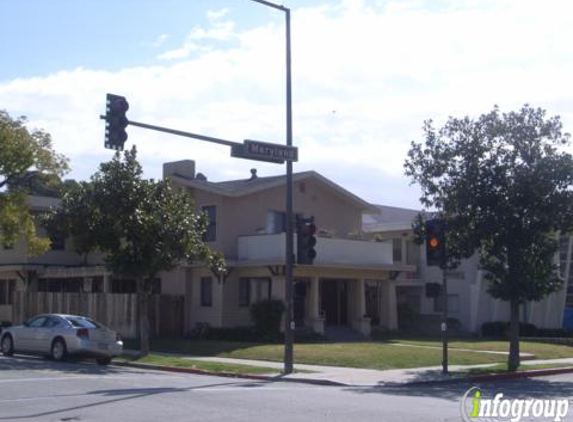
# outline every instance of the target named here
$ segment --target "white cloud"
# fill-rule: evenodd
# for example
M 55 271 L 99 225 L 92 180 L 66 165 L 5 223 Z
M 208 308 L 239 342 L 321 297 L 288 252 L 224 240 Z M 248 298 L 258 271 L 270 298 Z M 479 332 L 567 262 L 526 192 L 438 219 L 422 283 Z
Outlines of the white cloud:
M 152 42 L 152 46 L 154 47 L 158 47 L 162 45 L 169 37 L 169 35 L 167 34 L 161 34 Z
M 207 16 L 208 20 L 212 22 L 220 19 L 225 16 L 229 13 L 229 9 L 227 8 L 222 8 L 224 9 L 216 10 L 208 10 L 207 12 Z
M 573 131 L 573 85 L 569 83 L 573 68 L 573 55 L 569 46 L 573 31 L 569 18 L 573 4 L 552 0 L 541 3 L 530 1 L 382 1 L 377 7 L 354 0 L 334 5 L 294 9 L 292 16 L 294 140 L 300 149 L 295 171 L 314 169 L 370 201 L 416 207 L 418 190 L 408 188 L 402 165 L 411 140 L 420 140 L 423 119 L 434 118 L 439 126 L 448 115 L 477 115 L 499 104 L 503 110 L 515 109 L 527 102 L 547 109 L 549 115 L 561 114 L 567 130 Z M 98 117 L 104 107 L 104 93 L 111 92 L 126 95 L 132 105 L 128 114 L 131 119 L 238 141 L 249 138 L 282 143 L 285 139 L 285 110 L 284 27 L 272 24 L 239 31 L 229 11 L 208 12 L 210 26 L 192 28 L 181 47 L 160 54 L 162 66 L 136 67 L 114 72 L 97 72 L 81 68 L 39 78 L 19 79 L 0 84 L 0 101 L 13 115 L 27 114 L 33 124 L 52 132 L 57 150 L 71 157 L 75 177 L 87 177 L 110 152 L 103 150 L 103 123 Z M 249 176 L 249 168 L 259 167 L 259 175 L 280 173 L 284 167 L 230 158 L 228 148 L 130 127 L 127 145 L 136 142 L 148 176 L 159 177 L 162 162 L 188 158 L 197 160 L 197 169 L 213 180 Z

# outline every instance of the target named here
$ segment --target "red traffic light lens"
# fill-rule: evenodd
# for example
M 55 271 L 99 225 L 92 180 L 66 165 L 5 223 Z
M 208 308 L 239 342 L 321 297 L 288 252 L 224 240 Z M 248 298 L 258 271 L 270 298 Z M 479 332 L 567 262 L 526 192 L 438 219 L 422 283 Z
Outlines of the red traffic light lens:
M 110 104 L 111 109 L 115 112 L 118 112 L 123 113 L 127 112 L 129 108 L 129 104 L 128 103 L 125 99 L 120 98 L 115 100 Z
M 439 245 L 439 240 L 435 237 L 431 237 L 433 238 L 429 239 L 429 243 L 430 247 L 435 248 L 437 248 Z

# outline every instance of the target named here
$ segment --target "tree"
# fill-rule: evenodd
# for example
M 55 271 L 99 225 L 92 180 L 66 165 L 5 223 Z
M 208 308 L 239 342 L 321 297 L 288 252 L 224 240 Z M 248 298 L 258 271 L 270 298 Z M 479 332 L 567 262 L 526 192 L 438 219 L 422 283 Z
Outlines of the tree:
M 94 187 L 92 183 L 88 182 L 77 182 L 69 180 L 64 182 L 62 187 L 63 193 L 61 200 L 60 206 L 49 213 L 45 215 L 42 222 L 50 236 L 70 237 L 73 243 L 74 249 L 82 258 L 83 265 L 87 264 L 88 254 L 98 248 L 98 234 L 104 229 L 98 225 L 103 223 L 102 219 L 99 215 L 99 209 L 95 206 Z
M 538 301 L 563 286 L 554 266 L 554 258 L 557 247 L 556 234 L 570 230 L 573 219 L 573 158 L 562 149 L 569 144 L 570 135 L 562 132 L 562 124 L 559 117 L 545 118 L 546 111 L 525 105 L 518 112 L 500 113 L 498 107 L 476 119 L 451 117 L 443 127 L 436 132 L 431 121 L 424 123 L 425 143 L 412 143 L 405 164 L 405 173 L 422 187 L 421 203 L 427 208 L 437 209 L 440 216 L 446 220 L 448 253 L 451 264 L 478 251 L 482 268 L 486 270 L 489 295 L 510 303 L 510 351 L 508 359 L 508 370 L 515 371 L 519 365 L 519 306 L 528 301 Z
M 0 110 L 0 244 L 14 244 L 20 236 L 24 236 L 28 242 L 28 254 L 37 255 L 46 251 L 50 244 L 48 239 L 42 239 L 37 236 L 33 217 L 26 202 L 28 194 L 34 185 L 40 184 L 47 185 L 59 182 L 60 178 L 68 169 L 67 159 L 53 150 L 50 135 L 44 131 L 38 130 L 29 131 L 25 126 L 26 120 L 23 116 L 13 120 L 6 111 Z
M 142 178 L 142 169 L 136 158 L 135 146 L 131 151 L 125 151 L 123 159 L 118 152 L 110 162 L 102 163 L 98 172 L 92 177 L 94 210 L 89 215 L 98 221 L 93 224 L 98 227 L 96 241 L 99 248 L 106 253 L 106 264 L 113 273 L 130 277 L 136 279 L 140 327 L 141 354 L 146 355 L 149 351 L 149 335 L 148 298 L 152 287 L 151 282 L 160 271 L 170 271 L 183 261 L 200 260 L 207 263 L 216 274 L 226 272 L 225 262 L 220 255 L 210 250 L 204 243 L 202 239 L 207 227 L 207 216 L 197 214 L 193 200 L 185 191 L 173 187 L 169 181 L 146 180 Z

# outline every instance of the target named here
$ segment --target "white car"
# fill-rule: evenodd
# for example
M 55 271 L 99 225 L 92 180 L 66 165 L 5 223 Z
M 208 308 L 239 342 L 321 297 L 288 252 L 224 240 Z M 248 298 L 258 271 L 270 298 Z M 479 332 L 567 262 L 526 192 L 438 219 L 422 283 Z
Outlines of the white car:
M 2 352 L 6 356 L 10 356 L 17 352 L 50 356 L 55 360 L 60 361 L 65 360 L 68 355 L 78 355 L 94 357 L 99 365 L 106 365 L 110 363 L 112 358 L 122 353 L 123 343 L 119 334 L 97 322 L 83 316 L 55 314 L 42 314 L 29 319 L 22 325 L 5 328 L 2 332 L 0 342 Z

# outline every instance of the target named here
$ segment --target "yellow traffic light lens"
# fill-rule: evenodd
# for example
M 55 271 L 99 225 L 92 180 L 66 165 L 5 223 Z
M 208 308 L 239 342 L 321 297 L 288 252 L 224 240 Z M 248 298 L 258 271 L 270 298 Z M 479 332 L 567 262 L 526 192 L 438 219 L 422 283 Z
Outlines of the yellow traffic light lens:
M 434 237 L 429 240 L 429 245 L 433 248 L 437 248 L 439 244 L 439 242 L 437 238 Z

